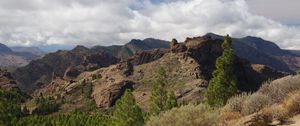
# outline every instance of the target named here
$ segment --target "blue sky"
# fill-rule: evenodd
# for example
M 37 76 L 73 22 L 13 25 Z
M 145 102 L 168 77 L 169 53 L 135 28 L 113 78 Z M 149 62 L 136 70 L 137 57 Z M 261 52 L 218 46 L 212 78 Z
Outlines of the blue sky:
M 300 49 L 300 25 L 300 11 L 298 5 L 300 5 L 300 0 L 294 0 L 285 1 L 281 0 L 163 0 L 71 0 L 28 0 L 24 1 L 16 0 L 0 0 L 0 42 L 5 44 L 11 46 L 67 47 L 78 45 L 78 44 L 87 46 L 100 45 L 125 44 L 132 39 L 142 39 L 150 37 L 167 40 L 175 38 L 182 42 L 187 37 L 201 36 L 209 32 L 220 34 L 229 34 L 235 37 L 242 37 L 250 35 L 259 37 L 276 42 L 280 47 L 288 49 Z

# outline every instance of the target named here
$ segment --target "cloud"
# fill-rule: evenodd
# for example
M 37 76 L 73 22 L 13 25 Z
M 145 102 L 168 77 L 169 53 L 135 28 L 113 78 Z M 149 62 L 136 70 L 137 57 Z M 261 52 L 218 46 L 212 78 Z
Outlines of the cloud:
M 300 13 L 299 9 L 300 1 L 298 0 L 290 0 L 286 1 L 282 0 L 246 0 L 249 6 L 250 10 L 250 12 L 260 15 L 262 15 L 287 24 L 299 24 L 300 22 L 300 16 L 299 18 Z
M 73 45 L 80 44 L 89 46 L 92 45 L 100 45 L 123 44 L 134 38 L 141 39 L 151 37 L 168 40 L 176 38 L 182 41 L 187 37 L 199 36 L 208 32 L 212 32 L 224 35 L 228 33 L 236 37 L 241 37 L 249 35 L 261 37 L 274 41 L 283 48 L 296 49 L 300 49 L 300 27 L 284 25 L 268 18 L 250 13 L 248 3 L 244 0 L 171 0 L 151 2 L 151 0 L 54 0 L 29 0 L 25 2 L 21 2 L 18 0 L 0 0 L 0 42 L 10 45 L 38 46 L 47 45 Z

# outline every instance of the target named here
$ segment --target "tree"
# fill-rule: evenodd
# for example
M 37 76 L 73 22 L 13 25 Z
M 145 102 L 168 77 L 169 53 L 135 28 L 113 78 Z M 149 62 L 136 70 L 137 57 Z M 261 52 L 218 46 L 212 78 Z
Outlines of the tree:
M 156 76 L 156 79 L 152 86 L 151 96 L 150 99 L 150 115 L 158 115 L 162 110 L 163 112 L 165 108 L 165 104 L 167 99 L 167 91 L 165 90 L 166 80 L 165 82 L 166 73 L 165 69 L 161 67 L 160 67 Z
M 116 108 L 114 112 L 113 111 L 113 116 L 111 117 L 112 121 L 113 122 L 111 122 L 113 126 L 140 126 L 144 125 L 144 120 L 142 111 L 136 103 L 133 95 L 130 90 L 126 90 L 124 94 L 121 98 L 121 99 L 117 101 Z
M 4 89 L 3 88 L 2 90 L 0 86 L 0 126 L 3 125 L 13 125 L 13 123 L 14 121 L 19 119 L 22 115 L 21 108 L 21 98 L 20 94 L 14 91 L 8 91 Z
M 222 45 L 223 51 L 222 55 L 216 60 L 216 69 L 213 73 L 213 78 L 209 81 L 209 85 L 207 90 L 205 94 L 205 98 L 206 102 L 209 106 L 214 107 L 223 106 L 230 97 L 236 94 L 237 90 L 237 80 L 234 74 L 234 68 L 233 68 L 235 57 L 233 49 L 231 47 L 232 41 L 229 35 L 225 36 L 224 41 Z
M 163 110 L 169 110 L 173 108 L 178 106 L 176 97 L 175 96 L 174 92 L 168 92 L 167 99 L 165 105 L 165 109 Z

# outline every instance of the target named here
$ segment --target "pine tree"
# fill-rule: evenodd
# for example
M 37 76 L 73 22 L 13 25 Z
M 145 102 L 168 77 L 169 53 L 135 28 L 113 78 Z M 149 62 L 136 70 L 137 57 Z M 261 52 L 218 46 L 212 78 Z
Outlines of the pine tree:
M 207 104 L 212 107 L 218 107 L 224 105 L 230 97 L 236 94 L 237 90 L 237 80 L 233 72 L 234 58 L 235 60 L 234 52 L 232 48 L 231 47 L 231 42 L 232 44 L 231 38 L 227 35 L 224 40 L 223 44 L 222 45 L 223 51 L 222 55 L 218 58 L 217 57 L 216 66 L 216 70 L 213 72 L 213 76 L 209 83 L 208 89 L 207 90 L 205 94 L 205 99 Z
M 162 110 L 163 112 L 165 108 L 165 104 L 167 99 L 167 92 L 165 88 L 166 83 L 165 79 L 166 75 L 166 71 L 161 67 L 158 71 L 155 82 L 153 83 L 152 88 L 150 100 L 150 115 L 158 115 Z
M 176 97 L 175 96 L 174 92 L 168 92 L 167 99 L 165 105 L 165 109 L 163 110 L 169 110 L 173 108 L 178 106 Z
M 113 116 L 111 117 L 112 121 L 113 122 L 111 122 L 113 126 L 140 126 L 144 125 L 144 122 L 143 115 L 142 111 L 136 103 L 133 95 L 130 90 L 126 90 L 126 91 L 120 100 L 117 101 L 116 108 L 114 112 L 113 111 Z

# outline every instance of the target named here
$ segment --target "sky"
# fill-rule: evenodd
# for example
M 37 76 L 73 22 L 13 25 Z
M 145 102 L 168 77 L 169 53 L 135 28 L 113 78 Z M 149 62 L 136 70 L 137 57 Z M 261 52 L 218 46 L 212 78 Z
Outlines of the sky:
M 211 32 L 222 35 L 229 34 L 234 37 L 257 36 L 274 42 L 284 49 L 300 49 L 300 15 L 299 0 L 0 0 L 0 42 L 10 46 L 30 46 L 62 48 L 80 44 L 85 46 L 122 44 L 126 43 L 132 39 L 142 39 L 151 37 L 166 40 L 170 40 L 174 37 L 180 41 L 184 41 L 186 37 L 190 37 L 201 36 L 209 32 Z

